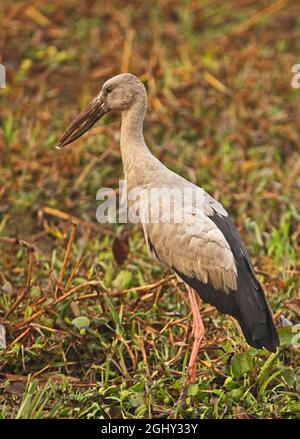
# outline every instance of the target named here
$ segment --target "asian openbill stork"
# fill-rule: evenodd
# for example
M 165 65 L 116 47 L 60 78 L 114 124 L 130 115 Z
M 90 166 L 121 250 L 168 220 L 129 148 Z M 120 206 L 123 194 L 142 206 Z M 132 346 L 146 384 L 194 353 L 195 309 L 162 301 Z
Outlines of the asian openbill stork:
M 147 102 L 146 90 L 140 80 L 132 74 L 124 73 L 107 80 L 99 94 L 74 120 L 60 139 L 57 146 L 59 149 L 72 142 L 93 126 L 98 119 L 111 110 L 120 110 L 122 118 L 120 146 L 128 192 L 137 187 L 147 191 L 154 189 L 188 189 L 197 196 L 201 194 L 203 201 L 201 209 L 194 205 L 194 197 L 190 198 L 188 205 L 184 204 L 184 220 L 177 222 L 170 217 L 169 221 L 141 221 L 149 252 L 159 261 L 175 272 L 180 279 L 186 283 L 193 317 L 193 332 L 194 340 L 188 368 L 188 382 L 194 382 L 196 378 L 197 355 L 204 333 L 204 328 L 200 314 L 195 292 L 199 295 L 202 300 L 213 305 L 222 313 L 231 315 L 238 321 L 248 344 L 257 348 L 264 348 L 274 352 L 279 344 L 278 335 L 262 288 L 255 275 L 251 260 L 238 232 L 223 206 L 203 190 L 171 171 L 156 158 L 152 154 L 145 143 L 143 135 L 143 124 Z

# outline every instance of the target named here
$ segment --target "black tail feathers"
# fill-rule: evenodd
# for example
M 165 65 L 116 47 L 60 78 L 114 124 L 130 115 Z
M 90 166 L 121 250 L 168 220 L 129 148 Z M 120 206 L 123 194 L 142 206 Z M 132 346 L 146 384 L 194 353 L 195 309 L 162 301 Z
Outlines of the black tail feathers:
M 250 277 L 248 271 L 240 271 L 238 275 L 237 284 L 237 290 L 230 293 L 215 290 L 211 284 L 202 282 L 195 277 L 190 277 L 181 273 L 173 267 L 178 276 L 190 286 L 196 290 L 203 301 L 215 306 L 221 313 L 231 315 L 236 318 L 240 325 L 243 333 L 248 344 L 257 348 L 265 348 L 274 353 L 279 343 L 279 339 L 276 328 L 274 324 L 271 311 L 268 305 L 263 291 L 261 286 L 255 277 Z
M 249 329 L 244 322 L 243 319 L 238 317 L 237 319 L 241 328 L 245 338 L 248 344 L 258 349 L 264 348 L 271 352 L 276 352 L 276 350 L 279 345 L 279 339 L 277 331 L 271 316 L 268 316 L 266 324 L 265 324 L 262 329 L 260 323 L 257 328 L 253 327 Z
M 259 282 L 255 279 L 255 285 L 253 282 L 249 282 L 249 277 L 239 273 L 238 278 L 238 288 L 236 293 L 237 308 L 236 317 L 240 325 L 246 340 L 251 346 L 258 348 L 265 348 L 274 353 L 279 345 L 279 339 L 277 331 L 273 321 L 272 314 L 265 297 L 265 295 Z

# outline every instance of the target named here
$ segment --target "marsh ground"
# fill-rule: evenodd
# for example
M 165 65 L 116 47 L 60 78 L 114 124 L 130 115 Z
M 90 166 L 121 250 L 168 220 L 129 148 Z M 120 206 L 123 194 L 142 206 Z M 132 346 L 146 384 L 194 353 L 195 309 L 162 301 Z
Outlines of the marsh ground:
M 202 304 L 201 309 L 207 331 L 204 346 L 199 357 L 198 382 L 190 387 L 185 407 L 174 408 L 181 389 L 191 336 L 191 318 L 185 292 L 165 270 L 150 259 L 139 227 L 130 225 L 101 225 L 96 222 L 96 193 L 102 186 L 117 188 L 123 171 L 118 144 L 118 115 L 109 115 L 86 136 L 62 152 L 55 150 L 57 139 L 70 121 L 98 90 L 105 79 L 122 71 L 131 71 L 144 81 L 150 95 L 144 134 L 153 153 L 173 170 L 203 187 L 223 203 L 231 213 L 248 247 L 278 324 L 281 315 L 296 325 L 299 321 L 300 188 L 299 105 L 300 90 L 292 87 L 292 66 L 299 62 L 300 38 L 299 6 L 293 1 L 191 1 L 165 0 L 149 2 L 53 0 L 47 3 L 35 1 L 1 2 L 0 60 L 7 70 L 7 86 L 1 90 L 0 175 L 0 322 L 6 329 L 6 349 L 0 350 L 0 414 L 5 418 L 162 417 L 175 416 L 187 418 L 293 418 L 299 416 L 299 352 L 292 342 L 295 326 L 280 328 L 282 347 L 276 355 L 248 347 L 232 320 L 217 313 L 211 306 Z

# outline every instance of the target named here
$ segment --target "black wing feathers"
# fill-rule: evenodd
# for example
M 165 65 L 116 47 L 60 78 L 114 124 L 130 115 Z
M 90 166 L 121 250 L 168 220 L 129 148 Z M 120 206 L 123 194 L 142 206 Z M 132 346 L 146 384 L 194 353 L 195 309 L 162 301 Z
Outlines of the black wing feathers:
M 238 320 L 247 342 L 258 349 L 264 347 L 273 352 L 279 344 L 278 335 L 272 317 L 271 313 L 261 286 L 255 275 L 251 260 L 247 251 L 230 217 L 223 217 L 215 212 L 210 218 L 222 232 L 229 245 L 234 256 L 238 272 L 237 285 L 237 291 L 233 291 L 228 294 L 222 291 L 215 290 L 210 284 L 205 284 L 194 277 L 189 277 L 181 273 L 173 266 L 174 271 L 189 285 L 196 290 L 203 300 L 215 306 L 220 312 L 231 315 Z

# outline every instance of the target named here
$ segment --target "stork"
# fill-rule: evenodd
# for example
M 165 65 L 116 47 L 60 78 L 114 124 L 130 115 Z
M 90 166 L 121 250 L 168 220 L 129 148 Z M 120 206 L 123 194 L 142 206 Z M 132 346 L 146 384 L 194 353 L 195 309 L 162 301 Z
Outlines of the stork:
M 177 277 L 186 284 L 193 317 L 193 344 L 187 371 L 187 381 L 192 384 L 196 379 L 197 356 L 205 332 L 196 298 L 198 294 L 202 300 L 216 307 L 221 313 L 230 315 L 237 320 L 248 344 L 257 348 L 265 348 L 274 353 L 280 342 L 263 289 L 255 275 L 250 257 L 233 222 L 222 205 L 203 190 L 170 170 L 151 153 L 144 140 L 143 131 L 143 124 L 147 103 L 147 95 L 144 85 L 135 75 L 124 73 L 111 78 L 105 82 L 100 92 L 91 102 L 75 119 L 66 130 L 58 142 L 57 149 L 62 148 L 77 139 L 93 126 L 102 116 L 112 110 L 119 110 L 122 119 L 120 145 L 126 183 L 129 191 L 138 187 L 147 191 L 158 188 L 188 190 L 203 200 L 201 209 L 196 206 L 194 197 L 189 197 L 183 208 L 183 221 L 176 222 L 171 214 L 170 221 L 145 221 L 141 218 L 144 235 L 150 253 L 160 262 L 176 273 Z M 147 198 L 147 203 L 151 203 L 151 198 Z

